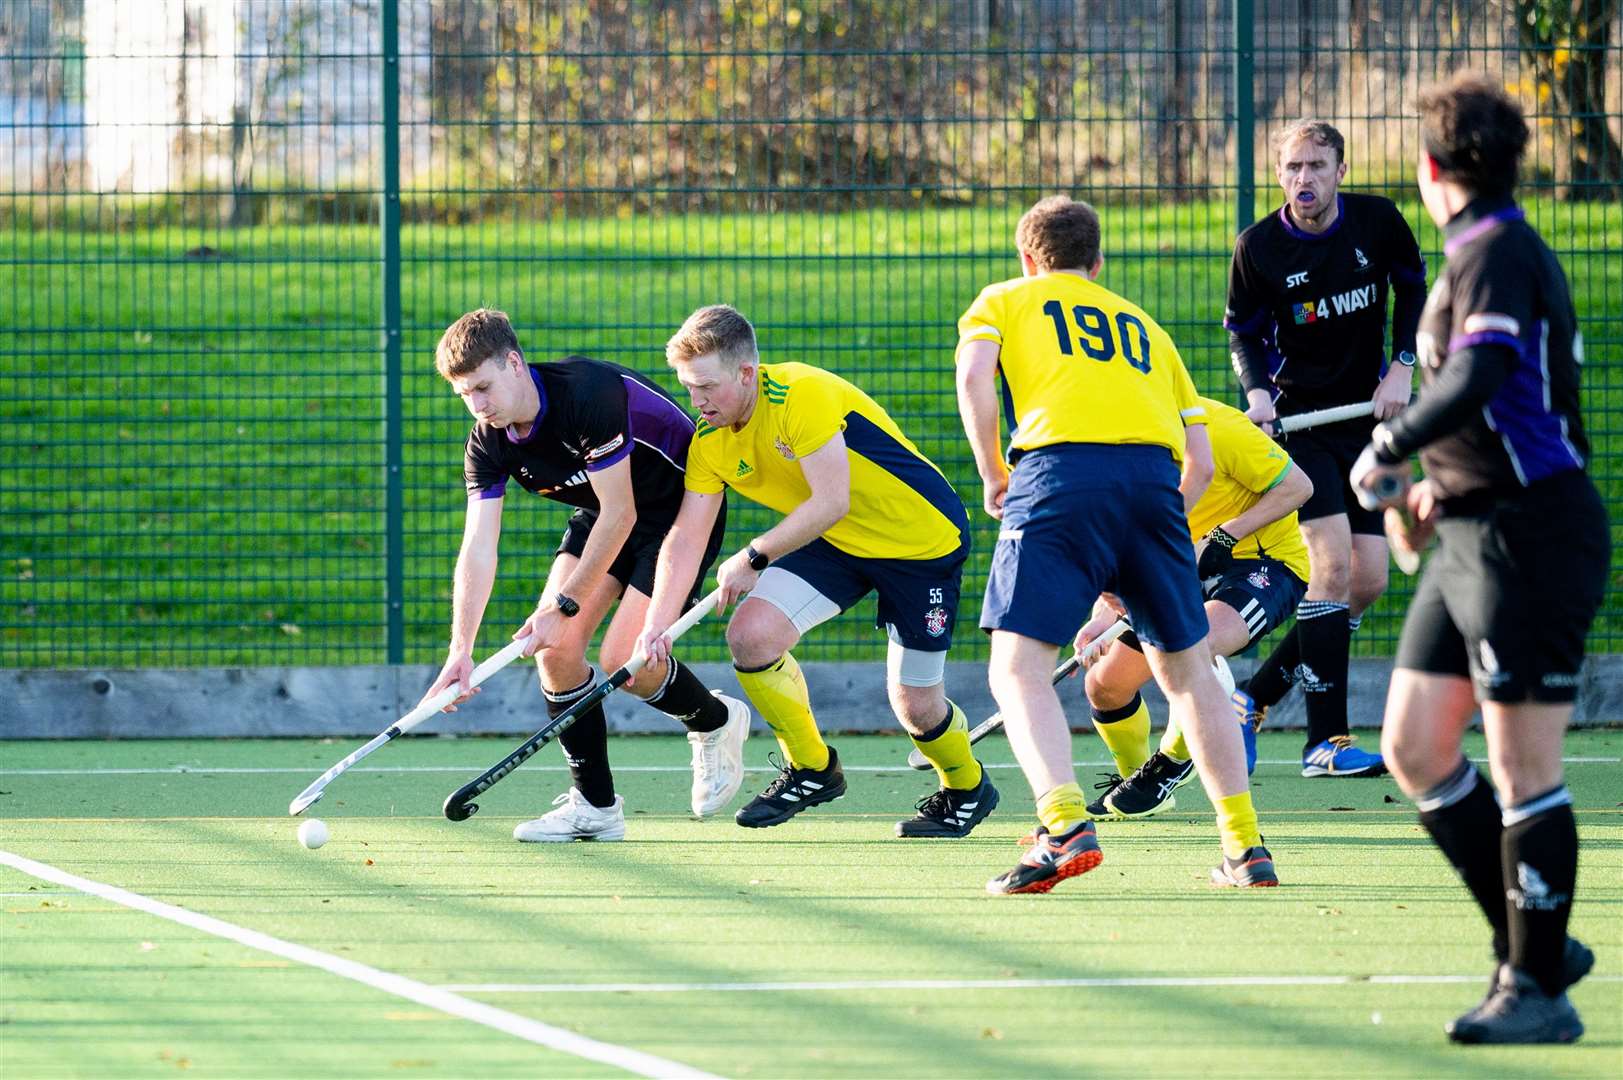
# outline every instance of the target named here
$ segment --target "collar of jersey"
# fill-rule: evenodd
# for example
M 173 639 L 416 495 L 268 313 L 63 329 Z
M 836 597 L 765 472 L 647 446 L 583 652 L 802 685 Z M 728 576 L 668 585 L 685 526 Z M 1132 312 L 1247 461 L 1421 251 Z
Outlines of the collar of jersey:
M 1337 217 L 1328 229 L 1321 233 L 1312 233 L 1301 229 L 1294 224 L 1288 212 L 1289 202 L 1283 203 L 1277 214 L 1288 234 L 1298 239 L 1309 241 L 1321 241 L 1334 235 L 1340 228 L 1345 218 L 1345 206 L 1343 197 L 1339 192 L 1336 197 L 1337 207 Z
M 514 436 L 510 426 L 504 429 L 504 433 L 509 441 L 517 445 L 527 444 L 535 439 L 539 432 L 541 424 L 547 412 L 548 400 L 537 364 L 527 364 L 538 395 L 539 405 L 537 415 L 532 423 L 530 433 L 522 439 Z
M 1482 196 L 1474 199 L 1444 225 L 1445 255 L 1451 258 L 1463 247 L 1498 225 L 1525 219 L 1525 213 L 1510 196 Z

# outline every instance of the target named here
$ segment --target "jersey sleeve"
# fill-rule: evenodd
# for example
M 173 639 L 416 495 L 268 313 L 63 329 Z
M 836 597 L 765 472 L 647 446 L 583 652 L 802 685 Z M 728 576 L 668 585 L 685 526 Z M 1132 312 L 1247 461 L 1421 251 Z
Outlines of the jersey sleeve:
M 1214 438 L 1214 456 L 1218 458 L 1218 472 L 1224 472 L 1245 488 L 1259 494 L 1267 492 L 1279 483 L 1293 464 L 1283 448 L 1254 424 L 1242 417 L 1239 422 L 1225 425 L 1222 438 Z
M 784 429 L 796 458 L 803 458 L 821 449 L 835 434 L 845 430 L 845 411 L 837 383 L 834 379 L 801 378 L 792 385 L 786 399 Z
M 508 473 L 495 460 L 477 436 L 477 430 L 470 434 L 465 447 L 464 470 L 464 481 L 469 499 L 494 499 L 504 497 Z
M 958 321 L 959 346 L 973 340 L 985 340 L 1002 345 L 1005 333 L 1003 304 L 1001 294 L 988 287 L 982 291 Z
M 1179 353 L 1168 338 L 1169 359 L 1171 363 L 1174 396 L 1179 415 L 1185 427 L 1207 423 L 1208 418 L 1205 404 L 1201 401 Z
M 1244 390 L 1269 389 L 1271 384 L 1269 366 L 1263 335 L 1271 317 L 1268 295 L 1257 286 L 1259 277 L 1251 255 L 1248 235 L 1243 233 L 1236 245 L 1230 269 L 1223 326 L 1230 334 L 1231 359 L 1237 377 Z
M 1502 345 L 1520 354 L 1524 336 L 1536 323 L 1533 290 L 1527 288 L 1526 266 L 1519 259 L 1495 257 L 1499 253 L 1489 251 L 1462 271 L 1454 270 L 1451 335 L 1445 351 L 1450 354 L 1464 349 L 1488 345 Z
M 1388 271 L 1393 293 L 1392 344 L 1394 352 L 1414 354 L 1416 347 L 1416 336 L 1426 297 L 1425 289 L 1426 269 L 1425 262 L 1412 229 L 1395 205 L 1389 203 L 1390 222 L 1384 232 L 1388 249 Z
M 690 444 L 684 474 L 684 489 L 702 494 L 713 494 L 722 492 L 726 485 L 713 460 L 714 454 L 711 447 L 706 442 L 706 436 L 713 442 L 718 432 L 701 421 Z
M 623 380 L 616 373 L 599 371 L 576 387 L 572 387 L 568 402 L 569 424 L 566 437 L 581 453 L 587 472 L 601 471 L 626 458 L 632 451 L 634 435 L 631 424 L 628 396 Z

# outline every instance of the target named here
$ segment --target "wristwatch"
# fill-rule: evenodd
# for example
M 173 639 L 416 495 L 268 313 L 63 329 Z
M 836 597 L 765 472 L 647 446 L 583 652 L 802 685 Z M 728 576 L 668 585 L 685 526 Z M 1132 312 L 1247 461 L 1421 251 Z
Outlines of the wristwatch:
M 1416 355 L 1412 352 L 1404 350 L 1398 353 L 1396 358 L 1399 363 L 1407 367 L 1413 368 L 1416 364 L 1417 360 Z
M 554 598 L 556 606 L 562 615 L 568 618 L 573 618 L 579 613 L 580 607 L 577 601 L 563 594 L 557 594 Z
M 747 547 L 745 553 L 748 564 L 753 571 L 759 573 L 765 570 L 771 563 L 771 558 L 757 550 L 752 544 Z

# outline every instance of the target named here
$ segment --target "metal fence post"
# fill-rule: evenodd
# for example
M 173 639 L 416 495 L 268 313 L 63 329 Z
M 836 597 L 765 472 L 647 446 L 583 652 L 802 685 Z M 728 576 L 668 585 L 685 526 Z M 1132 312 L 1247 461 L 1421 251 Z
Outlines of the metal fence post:
M 1255 69 L 1253 0 L 1234 0 L 1233 15 L 1235 125 L 1236 151 L 1236 179 L 1235 230 L 1237 234 L 1254 221 L 1255 201 L 1254 149 L 1255 141 L 1254 76 Z
M 382 165 L 383 193 L 381 211 L 381 304 L 385 389 L 385 515 L 387 660 L 391 665 L 404 662 L 403 437 L 401 263 L 400 232 L 401 219 L 399 121 L 399 29 L 397 0 L 382 0 Z

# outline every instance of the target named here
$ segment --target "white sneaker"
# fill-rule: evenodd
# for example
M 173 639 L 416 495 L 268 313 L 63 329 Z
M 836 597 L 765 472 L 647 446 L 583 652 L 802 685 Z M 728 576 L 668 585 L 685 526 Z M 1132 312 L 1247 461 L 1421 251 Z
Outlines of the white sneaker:
M 624 798 L 617 795 L 611 808 L 597 808 L 586 800 L 576 788 L 572 788 L 558 796 L 552 804 L 558 808 L 539 818 L 522 823 L 514 828 L 514 839 L 525 842 L 567 842 L 575 840 L 619 841 L 625 836 Z
M 687 737 L 692 746 L 693 781 L 691 791 L 691 810 L 696 817 L 704 818 L 726 806 L 739 792 L 744 779 L 743 746 L 748 737 L 751 721 L 751 709 L 746 703 L 713 690 L 712 693 L 727 707 L 728 719 L 724 726 L 712 732 L 688 732 Z

